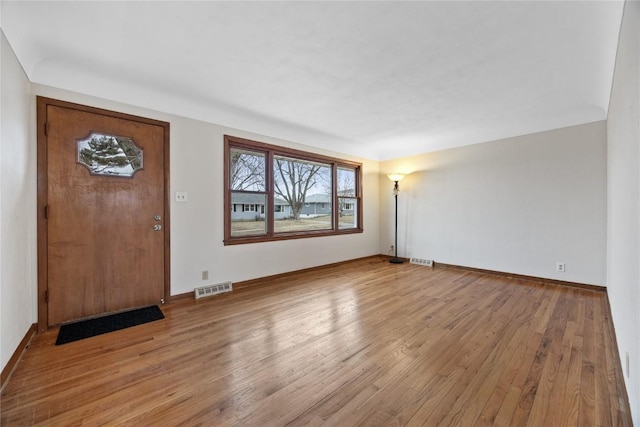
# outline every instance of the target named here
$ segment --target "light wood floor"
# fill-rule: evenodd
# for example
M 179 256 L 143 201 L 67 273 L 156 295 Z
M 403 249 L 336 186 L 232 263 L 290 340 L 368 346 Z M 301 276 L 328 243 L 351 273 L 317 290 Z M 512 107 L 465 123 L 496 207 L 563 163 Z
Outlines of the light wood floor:
M 458 270 L 391 264 L 376 257 L 273 280 L 268 285 L 250 287 L 198 302 L 186 300 L 164 306 L 165 320 L 55 347 L 56 329 L 36 336 L 1 394 L 2 425 L 144 425 L 265 426 L 304 425 L 377 426 L 400 425 L 453 426 L 596 426 L 631 425 L 612 336 L 605 293 Z

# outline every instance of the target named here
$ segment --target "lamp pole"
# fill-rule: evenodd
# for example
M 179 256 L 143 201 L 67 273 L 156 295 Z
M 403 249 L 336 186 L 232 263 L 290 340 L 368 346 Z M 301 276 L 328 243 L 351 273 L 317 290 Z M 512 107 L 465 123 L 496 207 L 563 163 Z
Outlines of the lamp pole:
M 390 263 L 399 264 L 403 263 L 404 261 L 398 257 L 398 201 L 399 185 L 399 181 L 405 176 L 402 174 L 390 174 L 389 177 L 394 183 L 394 187 L 395 211 L 395 242 L 394 249 L 395 255 L 390 261 Z

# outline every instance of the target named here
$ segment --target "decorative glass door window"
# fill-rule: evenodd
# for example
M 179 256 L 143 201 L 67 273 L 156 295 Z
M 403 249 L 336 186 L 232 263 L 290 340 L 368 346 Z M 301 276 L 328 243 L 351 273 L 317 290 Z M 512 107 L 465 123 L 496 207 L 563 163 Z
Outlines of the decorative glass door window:
M 87 167 L 92 175 L 116 176 L 121 177 L 132 177 L 139 170 L 143 168 L 143 150 L 130 138 L 92 132 L 87 138 L 76 140 L 77 146 L 77 162 Z

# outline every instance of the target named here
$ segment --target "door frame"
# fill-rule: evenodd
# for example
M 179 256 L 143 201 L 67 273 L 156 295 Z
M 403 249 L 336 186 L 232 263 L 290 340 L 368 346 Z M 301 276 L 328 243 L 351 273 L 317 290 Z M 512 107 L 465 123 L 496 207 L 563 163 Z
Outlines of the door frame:
M 46 208 L 48 204 L 48 174 L 47 151 L 47 109 L 49 105 L 82 111 L 95 114 L 163 127 L 164 187 L 164 259 L 164 302 L 168 301 L 170 294 L 170 176 L 170 123 L 147 118 L 45 97 L 37 96 L 37 236 L 37 281 L 38 331 L 43 332 L 49 328 L 48 319 L 48 304 L 47 300 L 48 288 L 48 222 L 46 216 Z

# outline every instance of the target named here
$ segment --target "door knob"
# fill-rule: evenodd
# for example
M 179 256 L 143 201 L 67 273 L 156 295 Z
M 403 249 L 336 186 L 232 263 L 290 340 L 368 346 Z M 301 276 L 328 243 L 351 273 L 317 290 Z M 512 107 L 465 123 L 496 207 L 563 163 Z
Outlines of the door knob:
M 160 231 L 162 228 L 163 227 L 159 224 L 155 224 L 153 227 L 154 231 Z
M 162 219 L 161 215 L 155 215 L 154 218 L 155 221 L 160 221 Z

